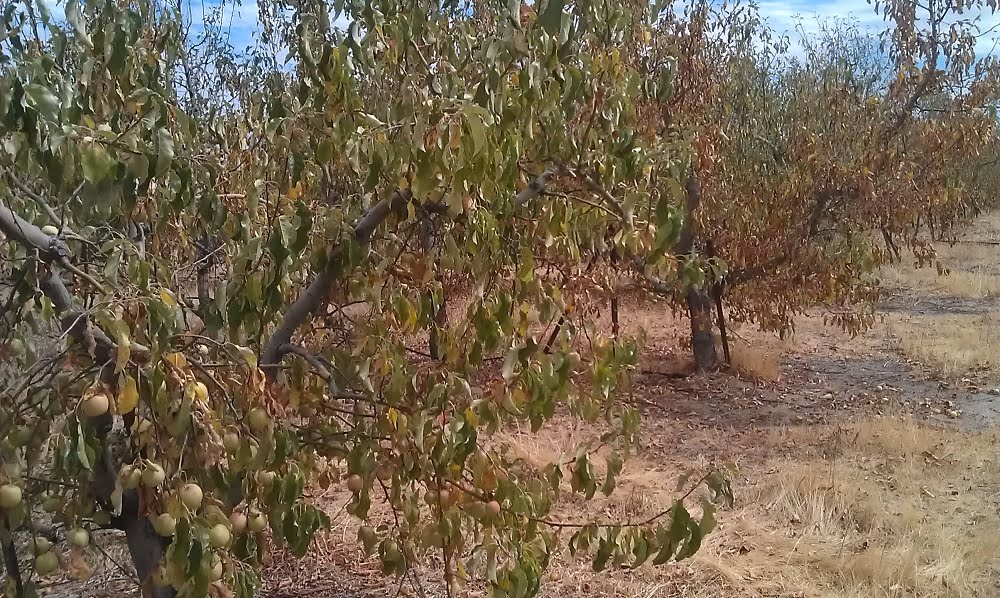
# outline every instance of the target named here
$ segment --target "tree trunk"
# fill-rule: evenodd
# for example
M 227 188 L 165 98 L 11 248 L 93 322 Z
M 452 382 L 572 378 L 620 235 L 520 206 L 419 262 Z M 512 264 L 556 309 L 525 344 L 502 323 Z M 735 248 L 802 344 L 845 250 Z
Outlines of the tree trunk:
M 616 284 L 615 293 L 610 300 L 610 305 L 612 325 L 612 334 L 615 339 L 617 339 L 620 331 L 619 318 L 619 305 Z M 620 258 L 616 249 L 612 249 L 609 260 L 612 265 L 617 265 Z
M 688 289 L 686 297 L 691 325 L 691 343 L 697 371 L 708 371 L 717 368 L 717 356 L 713 333 L 714 328 L 711 297 L 706 289 L 692 287 Z M 695 223 L 695 214 L 700 205 L 700 182 L 696 174 L 692 172 L 686 182 L 686 200 L 684 226 L 674 251 L 679 255 L 693 255 L 695 251 L 696 228 Z
M 717 355 L 713 332 L 713 323 L 712 302 L 708 293 L 703 289 L 690 288 L 687 295 L 687 300 L 691 324 L 691 342 L 696 365 L 698 371 L 709 371 L 717 368 Z
M 447 327 L 448 323 L 447 301 L 447 297 L 442 289 L 442 300 L 436 311 L 434 318 L 434 323 L 430 330 L 429 343 L 429 353 L 433 359 L 439 361 L 443 359 L 443 356 L 440 345 L 440 335 L 442 330 Z
M 722 300 L 722 290 L 721 285 L 717 284 L 713 288 L 713 293 L 717 314 L 717 324 L 719 329 L 725 360 L 727 364 L 731 364 L 731 355 L 723 307 Z
M 132 560 L 142 587 L 144 598 L 173 598 L 176 594 L 171 586 L 157 587 L 153 581 L 153 576 L 164 555 L 164 539 L 157 534 L 148 518 L 143 516 L 138 516 L 137 508 L 124 524 L 127 543 Z
M 894 264 L 901 262 L 901 255 L 900 251 L 887 227 L 883 226 L 881 230 L 889 258 L 890 263 Z
M 12 528 L 5 516 L 0 515 L 3 520 L 3 533 L 4 537 L 0 541 L 0 548 L 2 548 L 3 563 L 7 573 L 8 578 L 14 581 L 14 598 L 22 598 L 24 594 L 23 584 Z

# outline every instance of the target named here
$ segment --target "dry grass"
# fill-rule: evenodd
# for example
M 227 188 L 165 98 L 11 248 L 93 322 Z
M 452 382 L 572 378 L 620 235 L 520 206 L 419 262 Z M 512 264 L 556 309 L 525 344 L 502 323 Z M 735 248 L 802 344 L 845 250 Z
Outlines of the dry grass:
M 996 519 L 995 488 L 1000 481 L 1000 465 L 989 457 L 997 439 L 995 433 L 961 433 L 930 429 L 905 419 L 868 420 L 842 428 L 800 428 L 775 430 L 760 439 L 776 452 L 768 462 L 746 466 L 737 485 L 739 500 L 737 509 L 720 514 L 721 527 L 692 562 L 675 566 L 596 574 L 588 571 L 585 561 L 561 556 L 542 592 L 548 596 L 612 596 L 642 598 L 653 596 L 814 596 L 848 598 L 875 596 L 965 597 L 994 596 L 1000 589 L 1000 523 Z M 679 469 L 657 465 L 649 457 L 632 461 L 623 473 L 616 494 L 608 501 L 592 505 L 576 504 L 572 507 L 613 517 L 639 517 L 668 505 Z M 521 449 L 542 459 L 552 456 L 544 440 L 534 439 Z M 553 447 L 567 439 L 559 434 L 550 440 Z M 791 446 L 793 454 L 780 454 Z
M 883 267 L 881 274 L 886 287 L 949 296 L 966 299 L 1000 298 L 1000 246 L 982 243 L 1000 241 L 1000 211 L 995 211 L 983 216 L 970 227 L 954 246 L 939 242 L 935 244 L 941 263 L 950 271 L 941 276 L 934 267 L 916 268 L 909 264 L 902 264 Z
M 979 299 L 1000 297 L 1000 276 L 997 272 L 996 257 L 992 256 L 993 262 L 989 264 L 970 264 L 967 260 L 973 255 L 992 253 L 1000 253 L 1000 248 L 980 245 L 965 245 L 955 254 L 968 254 L 961 257 L 951 256 L 943 258 L 949 265 L 949 272 L 940 275 L 934 267 L 917 268 L 907 265 L 886 266 L 880 271 L 885 286 L 946 295 L 966 299 Z
M 742 376 L 750 379 L 772 382 L 778 381 L 781 376 L 781 362 L 783 351 L 781 344 L 774 338 L 764 337 L 752 341 L 740 339 L 735 339 L 730 342 L 730 354 L 732 367 Z
M 951 378 L 977 372 L 993 375 L 1000 374 L 1000 334 L 996 333 L 1000 325 L 1000 309 L 978 315 L 942 315 L 896 318 L 889 321 L 888 332 L 895 345 L 902 353 L 931 368 L 939 375 Z
M 919 315 L 894 314 L 888 319 L 887 334 L 893 347 L 906 356 L 932 369 L 937 375 L 947 378 L 982 375 L 988 378 L 1000 378 L 1000 338 L 993 331 L 1000 322 L 1000 246 L 983 243 L 1000 241 L 1000 210 L 985 215 L 970 226 L 960 242 L 952 246 L 938 244 L 938 252 L 949 273 L 940 277 L 934 268 L 915 269 L 904 266 L 885 267 L 882 272 L 886 285 L 908 294 L 917 305 L 933 305 L 929 312 Z M 953 306 L 961 308 L 962 313 L 946 313 Z

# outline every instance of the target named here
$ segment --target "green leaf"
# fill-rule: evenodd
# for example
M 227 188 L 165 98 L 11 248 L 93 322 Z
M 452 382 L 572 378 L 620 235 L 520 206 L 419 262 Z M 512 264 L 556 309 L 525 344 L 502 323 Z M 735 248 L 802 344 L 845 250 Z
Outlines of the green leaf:
M 539 17 L 539 22 L 545 31 L 551 35 L 555 35 L 560 30 L 565 0 L 549 0 Z
M 476 114 L 469 114 L 466 119 L 473 142 L 473 150 L 474 154 L 478 154 L 482 151 L 486 144 L 486 132 L 484 124 L 480 116 Z
M 706 536 L 714 530 L 716 524 L 715 511 L 715 505 L 706 499 L 703 499 L 703 514 L 699 525 L 702 536 Z
M 688 522 L 687 528 L 688 536 L 682 548 L 675 557 L 675 561 L 681 561 L 694 555 L 700 548 L 703 535 L 698 522 L 692 520 Z
M 92 40 L 86 29 L 86 24 L 80 12 L 80 4 L 79 0 L 68 0 L 66 3 L 65 12 L 66 20 L 72 27 L 76 38 L 89 48 L 93 49 L 94 45 Z
M 60 101 L 50 88 L 39 84 L 32 83 L 24 87 L 25 94 L 32 102 L 33 106 L 44 119 L 51 121 L 57 121 L 60 109 Z
M 607 473 L 605 481 L 602 487 L 602 493 L 608 496 L 614 491 L 616 484 L 616 476 L 621 473 L 623 464 L 621 457 L 616 451 L 607 458 Z
M 174 141 L 170 131 L 165 128 L 161 128 L 157 130 L 156 147 L 157 154 L 156 165 L 156 172 L 157 176 L 161 176 L 169 170 L 174 158 Z

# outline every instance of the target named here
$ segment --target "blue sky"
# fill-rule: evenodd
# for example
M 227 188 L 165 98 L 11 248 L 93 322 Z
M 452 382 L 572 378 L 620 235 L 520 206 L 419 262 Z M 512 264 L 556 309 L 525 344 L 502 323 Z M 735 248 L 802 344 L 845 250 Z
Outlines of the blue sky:
M 867 0 L 756 0 L 760 13 L 777 33 L 790 35 L 793 41 L 797 38 L 796 29 L 799 25 L 808 34 L 817 30 L 817 20 L 850 19 L 873 31 L 880 31 L 886 27 L 886 23 Z M 258 29 L 258 11 L 256 0 L 186 0 L 192 19 L 197 24 L 204 14 L 223 5 L 224 21 L 230 32 L 232 44 L 245 47 L 251 44 Z M 996 26 L 998 30 L 984 35 L 977 46 L 977 55 L 984 56 L 996 52 L 1000 47 L 993 44 L 1000 38 L 1000 14 L 983 13 L 978 15 L 973 11 L 968 11 L 966 17 L 980 16 L 979 27 L 984 32 Z M 62 14 L 62 6 L 54 6 L 53 13 Z M 66 0 L 47 0 L 47 4 L 62 3 Z

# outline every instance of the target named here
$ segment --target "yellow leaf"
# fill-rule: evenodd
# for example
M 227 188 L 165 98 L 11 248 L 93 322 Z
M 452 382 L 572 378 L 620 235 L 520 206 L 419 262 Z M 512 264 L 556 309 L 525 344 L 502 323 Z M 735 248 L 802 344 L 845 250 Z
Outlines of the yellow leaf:
M 130 360 L 131 345 L 129 333 L 130 331 L 127 323 L 119 319 L 113 321 L 111 325 L 117 343 L 115 357 L 116 364 L 115 369 L 116 373 L 122 372 Z
M 164 359 L 175 367 L 181 369 L 187 369 L 187 359 L 183 354 L 178 352 L 173 353 L 169 353 L 164 356 Z
M 394 408 L 390 407 L 387 413 L 388 418 L 393 427 L 396 427 L 396 423 L 398 418 L 399 412 Z
M 168 306 L 173 307 L 177 305 L 177 302 L 171 292 L 165 289 L 161 290 L 159 295 L 161 300 Z
M 301 195 L 302 191 L 302 184 L 303 183 L 299 182 L 288 190 L 287 197 L 291 200 L 295 200 Z
M 120 390 L 116 403 L 116 407 L 119 414 L 126 414 L 132 412 L 137 406 L 139 396 L 135 379 L 127 375 L 125 381 Z
M 478 416 L 474 410 L 470 407 L 465 410 L 465 416 L 470 426 L 477 427 L 479 423 L 478 420 Z

